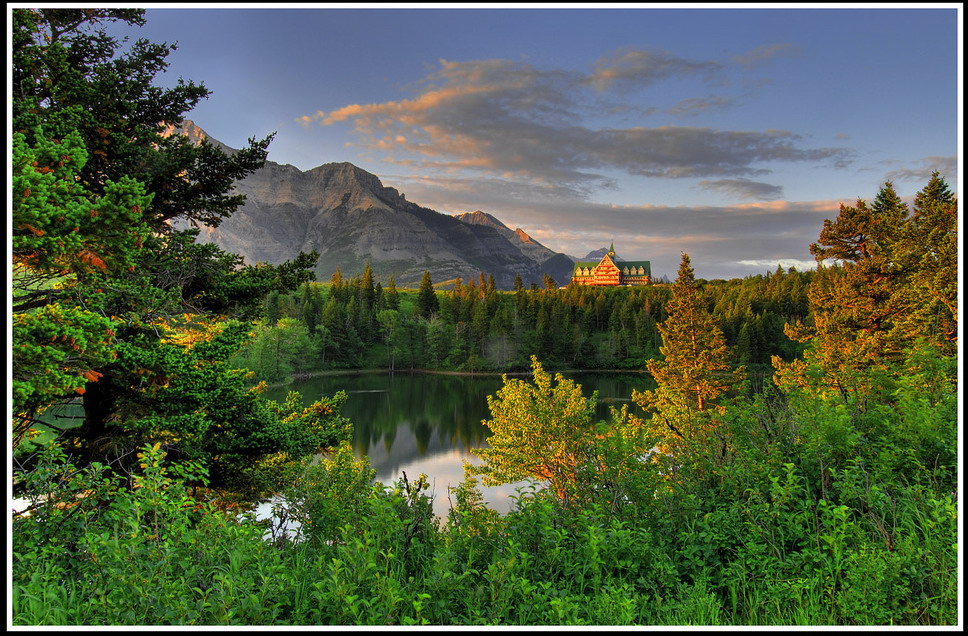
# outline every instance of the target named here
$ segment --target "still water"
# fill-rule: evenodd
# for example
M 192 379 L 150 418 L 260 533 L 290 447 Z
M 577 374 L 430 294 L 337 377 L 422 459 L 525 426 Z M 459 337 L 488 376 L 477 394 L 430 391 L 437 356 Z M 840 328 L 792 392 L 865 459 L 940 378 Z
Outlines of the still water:
M 358 458 L 367 457 L 378 481 L 390 486 L 405 473 L 408 479 L 415 480 L 420 473 L 427 474 L 436 515 L 445 518 L 450 507 L 449 489 L 463 481 L 463 462 L 478 465 L 480 460 L 470 449 L 486 447 L 490 431 L 481 421 L 490 418 L 486 398 L 502 387 L 500 376 L 469 376 L 373 372 L 359 372 L 297 380 L 289 385 L 266 390 L 265 397 L 282 401 L 289 390 L 298 391 L 306 402 L 344 390 L 348 396 L 341 412 L 355 425 L 353 445 Z M 650 376 L 633 373 L 575 373 L 565 375 L 582 386 L 584 394 L 589 398 L 596 389 L 599 397 L 597 419 L 607 419 L 610 405 L 618 408 L 627 402 L 632 412 L 641 412 L 630 400 L 633 389 L 644 390 L 653 386 Z M 490 508 L 503 513 L 511 509 L 518 488 L 528 486 L 524 482 L 496 487 L 480 487 Z

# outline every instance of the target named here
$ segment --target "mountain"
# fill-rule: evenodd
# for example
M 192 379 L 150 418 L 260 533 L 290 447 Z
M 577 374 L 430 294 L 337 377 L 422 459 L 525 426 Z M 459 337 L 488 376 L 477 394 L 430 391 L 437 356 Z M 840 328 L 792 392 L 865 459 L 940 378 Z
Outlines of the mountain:
M 293 258 L 301 251 L 317 250 L 321 254 L 316 266 L 318 280 L 327 281 L 338 267 L 345 277 L 361 272 L 368 262 L 377 280 L 387 281 L 392 274 L 398 286 L 417 286 L 424 271 L 429 271 L 435 284 L 461 278 L 466 281 L 483 273 L 493 276 L 498 289 L 511 289 L 518 274 L 525 284 L 542 284 L 546 272 L 562 285 L 570 281 L 574 259 L 544 247 L 521 229 L 511 230 L 493 216 L 481 212 L 452 216 L 407 201 L 404 195 L 393 188 L 384 186 L 377 177 L 349 163 L 328 163 L 304 172 L 293 166 L 266 161 L 265 166 L 235 184 L 235 192 L 247 195 L 245 204 L 216 228 L 203 227 L 198 241 L 216 243 L 219 247 L 242 256 L 248 264 L 263 262 L 277 264 Z M 213 139 L 192 122 L 186 120 L 178 131 L 195 139 L 206 139 L 231 152 L 230 148 Z
M 543 262 L 553 257 L 557 254 L 531 238 L 525 231 L 520 228 L 512 230 L 492 215 L 479 211 L 454 215 L 459 220 L 468 224 L 485 226 L 494 228 L 502 235 L 514 244 L 524 253 L 537 262 Z
M 602 247 L 587 254 L 584 258 L 579 260 L 583 262 L 600 261 L 604 256 L 610 252 L 610 247 Z M 612 259 L 617 262 L 626 260 L 616 254 Z
M 576 259 L 562 253 L 555 252 L 537 241 L 520 228 L 512 230 L 499 220 L 490 214 L 480 211 L 453 215 L 459 220 L 468 224 L 492 227 L 519 249 L 525 255 L 541 265 L 542 272 L 549 274 L 557 282 L 562 285 L 567 284 L 571 277 Z

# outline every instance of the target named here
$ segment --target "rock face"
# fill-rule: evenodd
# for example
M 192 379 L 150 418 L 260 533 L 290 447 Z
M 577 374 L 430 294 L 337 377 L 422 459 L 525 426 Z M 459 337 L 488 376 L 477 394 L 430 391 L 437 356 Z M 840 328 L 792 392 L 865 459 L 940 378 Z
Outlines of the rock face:
M 242 255 L 248 264 L 263 262 L 277 264 L 295 257 L 300 252 L 315 250 L 321 254 L 316 266 L 317 280 L 327 281 L 338 267 L 345 277 L 360 273 L 368 262 L 377 280 L 387 281 L 392 274 L 398 286 L 417 286 L 424 271 L 428 271 L 436 285 L 459 277 L 466 281 L 483 273 L 493 276 L 499 289 L 511 289 L 518 274 L 526 286 L 533 282 L 541 285 L 546 272 L 562 285 L 569 282 L 574 259 L 542 246 L 520 229 L 512 230 L 492 216 L 481 211 L 452 217 L 410 202 L 394 188 L 384 186 L 377 177 L 349 163 L 328 163 L 307 171 L 267 161 L 264 167 L 236 183 L 235 191 L 246 195 L 246 203 L 216 228 L 203 227 L 198 241 L 215 243 L 225 250 Z M 189 121 L 184 123 L 181 132 L 224 146 Z
M 558 254 L 545 247 L 530 237 L 525 231 L 520 228 L 512 230 L 492 215 L 479 211 L 474 212 L 454 215 L 458 219 L 467 224 L 491 227 L 495 229 L 517 247 L 524 254 L 537 262 L 544 262 Z

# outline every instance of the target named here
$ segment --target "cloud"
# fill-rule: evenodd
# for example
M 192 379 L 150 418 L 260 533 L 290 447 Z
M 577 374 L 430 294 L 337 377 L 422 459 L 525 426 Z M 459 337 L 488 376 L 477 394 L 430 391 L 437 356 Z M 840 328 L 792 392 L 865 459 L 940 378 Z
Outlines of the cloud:
M 296 122 L 304 126 L 310 125 L 314 122 L 319 120 L 326 116 L 323 111 L 317 111 L 312 115 L 306 115 L 296 118 Z
M 801 271 L 808 270 L 816 268 L 816 260 L 806 260 L 783 258 L 778 259 L 750 260 L 741 260 L 738 264 L 747 265 L 754 267 L 767 269 L 779 266 L 785 268 L 794 267 Z
M 372 104 L 351 104 L 298 118 L 299 123 L 317 122 L 329 126 L 349 123 L 363 147 L 392 152 L 383 160 L 423 171 L 457 172 L 482 178 L 512 177 L 520 183 L 558 195 L 587 197 L 594 191 L 614 186 L 614 172 L 657 178 L 731 178 L 763 176 L 772 162 L 848 162 L 851 153 L 839 148 L 809 148 L 802 136 L 789 131 L 736 131 L 708 127 L 652 126 L 617 127 L 593 124 L 624 107 L 627 116 L 651 112 L 648 106 L 613 99 L 615 93 L 678 77 L 716 78 L 725 66 L 716 62 L 684 60 L 663 52 L 628 50 L 599 60 L 591 73 L 540 69 L 525 63 L 503 60 L 459 62 L 440 60 L 439 68 L 414 86 L 415 97 Z M 710 96 L 681 100 L 672 110 L 680 115 L 729 106 L 729 97 Z
M 588 151 L 587 157 L 602 165 L 620 168 L 631 174 L 671 178 L 729 176 L 753 176 L 767 174 L 769 170 L 756 165 L 776 161 L 796 162 L 801 161 L 848 160 L 849 154 L 840 149 L 830 148 L 806 149 L 799 146 L 800 136 L 787 131 L 727 131 L 704 127 L 665 126 L 661 127 L 603 131 L 589 134 L 591 142 L 576 149 Z
M 801 49 L 795 45 L 786 43 L 781 43 L 777 44 L 763 45 L 741 55 L 734 56 L 733 61 L 742 66 L 747 67 L 755 67 L 760 66 L 778 57 L 795 57 L 800 54 Z
M 599 59 L 586 71 L 539 68 L 525 62 L 499 59 L 467 61 L 440 60 L 435 70 L 408 88 L 408 97 L 369 104 L 347 104 L 300 118 L 299 123 L 350 127 L 360 146 L 384 155 L 380 160 L 400 167 L 401 176 L 381 175 L 385 183 L 407 193 L 408 200 L 449 214 L 483 209 L 511 227 L 520 227 L 551 249 L 580 257 L 613 241 L 623 258 L 651 260 L 655 274 L 674 277 L 683 252 L 689 253 L 700 278 L 728 278 L 772 271 L 778 265 L 803 267 L 813 262 L 808 245 L 816 241 L 825 219 L 837 216 L 840 201 L 782 202 L 783 189 L 766 177 L 785 163 L 811 168 L 849 165 L 854 156 L 847 148 L 818 146 L 798 131 L 733 129 L 706 125 L 668 125 L 671 117 L 698 117 L 732 108 L 740 96 L 747 100 L 767 82 L 745 71 L 799 51 L 794 46 L 778 44 L 758 48 L 724 62 L 684 59 L 663 51 L 627 49 Z M 719 193 L 743 204 L 712 206 L 620 206 L 601 202 L 603 190 L 616 189 L 623 174 L 648 179 L 692 181 L 686 186 Z M 666 81 L 672 90 L 656 89 Z
M 920 159 L 917 166 L 893 170 L 886 175 L 886 179 L 892 181 L 909 181 L 918 182 L 922 185 L 926 185 L 936 170 L 950 185 L 958 179 L 958 164 L 957 157 L 953 156 L 946 157 L 932 156 Z
M 718 191 L 736 199 L 747 200 L 775 200 L 782 197 L 783 187 L 744 179 L 724 179 L 712 181 L 706 180 L 700 182 L 697 187 L 701 189 Z
M 627 50 L 601 58 L 596 62 L 594 72 L 583 80 L 600 92 L 609 89 L 628 90 L 650 85 L 660 80 L 675 77 L 698 75 L 710 79 L 723 70 L 723 65 L 716 62 L 698 62 L 676 57 L 665 51 L 649 50 Z
M 613 242 L 619 255 L 629 260 L 651 260 L 654 274 L 675 277 L 682 252 L 689 253 L 699 276 L 705 278 L 741 277 L 773 271 L 777 264 L 805 269 L 813 260 L 809 252 L 809 244 L 816 241 L 826 219 L 837 217 L 840 201 L 789 202 L 775 201 L 716 206 L 617 205 L 539 196 L 518 182 L 495 179 L 481 181 L 457 176 L 442 177 L 427 175 L 416 177 L 401 175 L 385 178 L 385 183 L 406 192 L 409 200 L 445 213 L 455 213 L 479 210 L 491 213 L 511 228 L 520 227 L 548 248 L 581 258 L 591 251 Z
M 700 114 L 710 110 L 720 110 L 732 106 L 733 102 L 731 98 L 720 96 L 713 96 L 704 98 L 689 98 L 681 101 L 671 108 L 667 110 L 668 113 L 679 116 L 690 116 Z

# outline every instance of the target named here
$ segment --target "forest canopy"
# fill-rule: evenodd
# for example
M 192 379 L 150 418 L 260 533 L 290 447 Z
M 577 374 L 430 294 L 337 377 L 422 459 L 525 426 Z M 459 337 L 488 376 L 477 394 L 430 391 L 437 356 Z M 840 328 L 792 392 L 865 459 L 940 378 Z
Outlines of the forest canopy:
M 142 26 L 144 10 L 46 8 L 12 10 L 12 486 L 22 506 L 12 514 L 11 605 L 14 625 L 956 625 L 959 620 L 959 342 L 957 197 L 937 172 L 907 205 L 887 181 L 871 201 L 857 200 L 818 228 L 815 271 L 782 270 L 737 281 L 698 280 L 685 253 L 674 284 L 610 290 L 553 284 L 499 293 L 486 273 L 438 291 L 427 273 L 416 291 L 381 285 L 368 269 L 313 282 L 314 252 L 279 265 L 253 265 L 170 224 L 175 219 L 216 225 L 244 202 L 231 185 L 264 164 L 271 135 L 233 154 L 166 132 L 209 93 L 191 81 L 160 89 L 153 83 L 175 45 L 116 41 L 102 27 L 113 21 Z M 378 484 L 367 458 L 352 454 L 353 423 L 340 413 L 347 394 L 266 400 L 265 381 L 284 381 L 298 371 L 363 367 L 501 372 L 530 369 L 530 379 L 510 378 L 488 399 L 490 439 L 459 484 L 448 489 L 449 515 L 436 518 L 426 474 Z M 629 396 L 643 411 L 622 408 L 595 422 L 595 398 L 551 368 L 643 369 L 655 384 Z M 533 478 L 505 516 L 487 507 L 477 477 L 487 485 Z M 48 418 L 55 405 L 75 404 L 76 421 Z M 256 521 L 252 507 L 272 500 L 274 518 Z

